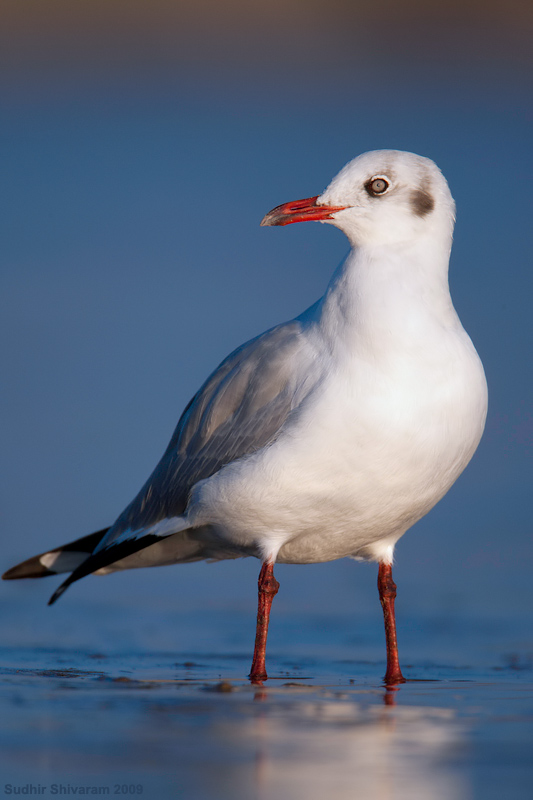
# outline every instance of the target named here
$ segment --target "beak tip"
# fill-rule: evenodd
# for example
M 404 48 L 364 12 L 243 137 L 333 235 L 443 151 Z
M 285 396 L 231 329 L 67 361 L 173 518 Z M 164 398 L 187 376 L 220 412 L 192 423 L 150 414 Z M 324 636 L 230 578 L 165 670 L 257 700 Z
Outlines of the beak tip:
M 264 216 L 260 223 L 260 227 L 268 227 L 275 226 L 280 224 L 280 218 L 278 214 L 274 214 L 272 210 Z

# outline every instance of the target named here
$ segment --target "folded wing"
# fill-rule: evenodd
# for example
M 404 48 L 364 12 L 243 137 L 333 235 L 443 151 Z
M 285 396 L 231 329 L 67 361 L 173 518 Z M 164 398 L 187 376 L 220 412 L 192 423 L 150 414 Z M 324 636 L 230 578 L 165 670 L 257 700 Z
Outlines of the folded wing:
M 240 347 L 224 360 L 189 403 L 182 415 L 163 457 L 140 492 L 102 539 L 90 557 L 73 572 L 52 598 L 51 603 L 74 581 L 89 573 L 103 568 L 180 530 L 180 519 L 185 512 L 191 490 L 196 483 L 213 475 L 224 466 L 259 450 L 274 441 L 293 410 L 298 407 L 314 383 L 311 367 L 313 355 L 300 321 L 296 320 L 276 327 Z

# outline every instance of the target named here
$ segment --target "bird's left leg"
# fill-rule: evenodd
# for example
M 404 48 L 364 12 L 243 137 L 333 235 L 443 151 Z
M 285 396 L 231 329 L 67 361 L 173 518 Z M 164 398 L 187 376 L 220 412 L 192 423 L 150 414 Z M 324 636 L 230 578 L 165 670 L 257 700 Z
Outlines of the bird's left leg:
M 275 578 L 273 572 L 273 562 L 265 562 L 262 566 L 258 581 L 258 606 L 256 635 L 254 653 L 252 665 L 249 677 L 252 682 L 256 682 L 261 681 L 267 678 L 265 663 L 266 644 L 267 640 L 270 612 L 273 599 L 277 593 L 279 588 L 279 583 Z
M 394 605 L 396 596 L 396 586 L 392 577 L 392 569 L 390 564 L 382 562 L 379 564 L 378 579 L 378 589 L 384 617 L 386 639 L 387 659 L 387 667 L 384 682 L 387 686 L 405 682 L 404 678 L 401 671 L 399 662 Z

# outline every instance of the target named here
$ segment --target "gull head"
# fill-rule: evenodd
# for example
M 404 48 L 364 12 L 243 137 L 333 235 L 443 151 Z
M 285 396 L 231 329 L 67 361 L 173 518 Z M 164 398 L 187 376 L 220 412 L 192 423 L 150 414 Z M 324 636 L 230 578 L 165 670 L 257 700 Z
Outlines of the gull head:
M 261 225 L 284 225 L 307 220 L 316 220 L 333 224 L 344 232 L 353 245 L 366 246 L 408 243 L 414 239 L 430 236 L 450 242 L 455 218 L 455 205 L 446 181 L 439 169 L 430 159 L 406 152 L 391 150 L 380 150 L 365 153 L 350 161 L 338 174 L 321 195 L 276 207 L 263 218 Z

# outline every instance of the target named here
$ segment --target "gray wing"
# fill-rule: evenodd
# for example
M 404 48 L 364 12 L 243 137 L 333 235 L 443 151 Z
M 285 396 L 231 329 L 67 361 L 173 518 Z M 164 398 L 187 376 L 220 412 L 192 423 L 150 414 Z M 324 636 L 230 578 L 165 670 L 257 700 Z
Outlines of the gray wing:
M 185 512 L 191 489 L 198 481 L 210 477 L 225 465 L 263 448 L 274 440 L 293 408 L 297 407 L 310 388 L 309 371 L 303 367 L 312 359 L 306 337 L 302 335 L 302 326 L 298 319 L 276 327 L 238 348 L 224 360 L 189 403 L 182 415 L 165 453 L 152 474 L 137 496 L 121 515 L 95 550 L 95 555 L 110 547 L 142 537 L 149 539 L 150 528 L 165 519 L 181 516 Z
M 49 604 L 54 603 L 72 583 L 92 572 L 102 569 L 158 542 L 175 531 L 171 523 L 165 531 L 157 523 L 180 516 L 185 512 L 191 490 L 198 481 L 208 478 L 224 466 L 259 450 L 274 441 L 292 411 L 298 407 L 314 385 L 318 376 L 312 368 L 314 353 L 297 319 L 270 330 L 239 348 L 224 360 L 186 407 L 163 457 L 138 495 L 120 516 L 87 559 L 80 564 L 52 595 Z

